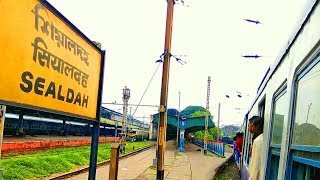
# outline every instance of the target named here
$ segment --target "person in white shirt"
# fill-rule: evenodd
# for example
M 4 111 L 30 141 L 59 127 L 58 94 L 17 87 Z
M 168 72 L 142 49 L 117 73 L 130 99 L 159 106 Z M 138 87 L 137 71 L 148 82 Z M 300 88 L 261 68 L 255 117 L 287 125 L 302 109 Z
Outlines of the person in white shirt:
M 263 142 L 263 131 L 264 119 L 261 117 L 257 116 L 253 116 L 253 117 L 249 119 L 251 126 L 249 129 L 255 138 L 253 142 L 252 148 L 252 152 L 249 165 L 249 179 L 252 180 L 257 180 L 262 179 L 264 178 L 260 177 L 261 165 L 261 157 Z

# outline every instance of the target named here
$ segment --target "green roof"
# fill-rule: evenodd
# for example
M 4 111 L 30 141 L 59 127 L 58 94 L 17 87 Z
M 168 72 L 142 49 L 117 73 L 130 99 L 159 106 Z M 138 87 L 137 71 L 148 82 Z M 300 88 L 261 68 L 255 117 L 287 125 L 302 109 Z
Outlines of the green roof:
M 205 115 L 204 117 L 186 118 L 184 118 L 180 117 L 179 119 L 180 121 L 185 120 L 186 122 L 186 126 L 184 127 L 179 127 L 187 130 L 185 131 L 188 132 L 197 132 L 195 131 L 203 130 L 205 125 Z M 172 126 L 177 127 L 177 120 L 178 120 L 177 116 L 173 116 L 167 115 L 167 124 Z M 212 128 L 215 126 L 213 120 L 212 122 L 212 118 L 209 117 L 208 126 L 208 128 Z M 158 122 L 159 117 L 158 114 L 154 116 L 154 118 L 153 123 L 157 124 Z

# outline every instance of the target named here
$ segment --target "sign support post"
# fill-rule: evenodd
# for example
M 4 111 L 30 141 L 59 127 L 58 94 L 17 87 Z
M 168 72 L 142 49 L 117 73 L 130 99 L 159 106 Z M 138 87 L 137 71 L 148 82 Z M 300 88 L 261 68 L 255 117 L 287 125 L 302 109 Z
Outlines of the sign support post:
M 99 139 L 100 123 L 101 122 L 93 122 L 93 131 L 91 144 L 90 159 L 89 171 L 89 175 L 88 179 L 90 180 L 94 180 L 96 179 L 96 175 L 97 159 Z
M 5 120 L 6 106 L 2 105 L 0 105 L 0 158 L 1 160 L 1 156 L 2 144 L 3 140 L 4 124 Z
M 1 161 L 1 156 L 2 144 L 3 140 L 4 124 L 5 120 L 6 106 L 2 105 L 0 105 L 0 159 Z M 2 169 L 0 169 L 0 177 L 2 174 Z

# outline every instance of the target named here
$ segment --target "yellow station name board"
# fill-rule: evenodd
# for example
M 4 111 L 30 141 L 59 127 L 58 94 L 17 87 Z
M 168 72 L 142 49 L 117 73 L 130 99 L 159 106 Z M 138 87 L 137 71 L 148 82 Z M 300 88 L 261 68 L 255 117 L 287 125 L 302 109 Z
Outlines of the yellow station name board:
M 18 106 L 58 113 L 90 119 L 97 119 L 97 110 L 99 94 L 99 83 L 100 83 L 103 52 L 99 49 L 72 25 L 65 19 L 45 1 L 31 0 L 6 0 L 0 2 L 0 22 L 1 26 L 0 33 L 0 102 Z

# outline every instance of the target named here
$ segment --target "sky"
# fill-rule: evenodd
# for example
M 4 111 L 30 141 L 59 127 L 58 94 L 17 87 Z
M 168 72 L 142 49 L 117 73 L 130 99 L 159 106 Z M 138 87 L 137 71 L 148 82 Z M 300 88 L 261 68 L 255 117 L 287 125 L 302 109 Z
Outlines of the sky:
M 221 103 L 220 116 L 220 125 L 241 124 L 246 112 L 255 98 L 257 89 L 268 67 L 273 64 L 280 52 L 281 48 L 285 45 L 301 23 L 301 16 L 305 13 L 306 5 L 312 1 L 297 0 L 293 1 L 285 0 L 270 0 L 266 1 L 256 0 L 231 0 L 227 1 L 215 0 L 184 0 L 185 4 L 178 3 L 174 6 L 173 29 L 171 53 L 186 62 L 183 66 L 171 57 L 168 96 L 168 108 L 174 108 L 179 109 L 179 92 L 181 93 L 180 100 L 180 111 L 191 105 L 206 106 L 208 76 L 211 76 L 209 109 L 216 123 L 218 116 L 218 104 Z M 90 39 L 101 43 L 106 53 L 104 74 L 103 103 L 122 103 L 122 90 L 126 85 L 131 91 L 129 104 L 138 104 L 154 73 L 156 73 L 141 102 L 142 105 L 160 105 L 160 98 L 162 71 L 162 64 L 155 63 L 164 50 L 167 0 L 124 0 L 120 1 L 108 0 L 47 0 Z M 129 106 L 134 117 L 141 120 L 143 116 L 147 117 L 158 112 L 156 107 L 139 106 L 135 113 L 136 106 Z M 106 107 L 122 113 L 122 106 L 105 104 Z M 258 59 L 246 59 L 240 55 L 257 55 L 264 56 Z M 249 23 L 243 19 L 259 20 L 262 24 Z M 242 98 L 237 97 L 240 91 Z

